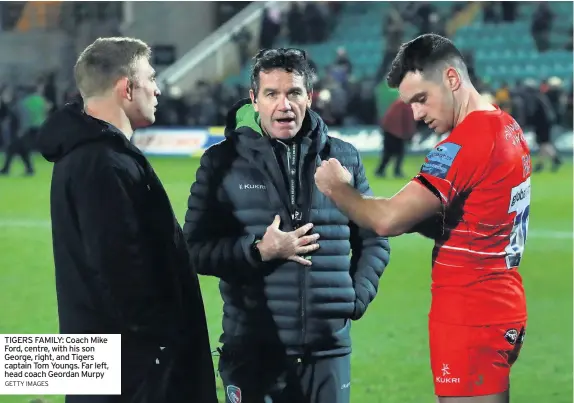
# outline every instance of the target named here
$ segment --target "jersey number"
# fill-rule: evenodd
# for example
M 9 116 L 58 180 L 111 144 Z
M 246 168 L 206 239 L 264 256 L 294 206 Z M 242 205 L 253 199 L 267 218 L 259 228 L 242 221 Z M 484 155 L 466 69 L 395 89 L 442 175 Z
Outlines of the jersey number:
M 516 213 L 512 229 L 510 235 L 509 243 L 505 249 L 506 255 L 506 260 L 507 268 L 510 269 L 519 266 L 525 247 L 527 236 L 529 220 L 530 202 L 530 177 L 524 182 L 512 189 L 511 193 L 510 204 L 508 214 Z

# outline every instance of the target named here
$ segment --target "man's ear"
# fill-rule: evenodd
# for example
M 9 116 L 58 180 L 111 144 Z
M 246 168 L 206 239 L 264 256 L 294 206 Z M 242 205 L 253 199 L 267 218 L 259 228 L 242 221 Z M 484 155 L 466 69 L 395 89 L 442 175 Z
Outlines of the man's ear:
M 311 90 L 308 94 L 307 104 L 307 108 L 310 108 L 312 103 L 313 90 L 312 92 Z
M 458 70 L 453 67 L 450 67 L 446 69 L 445 75 L 447 85 L 450 90 L 455 91 L 459 89 L 461 87 L 462 83 L 462 78 Z
M 115 90 L 120 96 L 122 98 L 126 99 L 130 101 L 133 99 L 133 82 L 126 77 L 123 77 L 116 82 Z
M 250 89 L 249 93 L 252 104 L 254 108 L 255 112 L 259 112 L 257 102 L 257 100 L 254 92 L 253 89 Z

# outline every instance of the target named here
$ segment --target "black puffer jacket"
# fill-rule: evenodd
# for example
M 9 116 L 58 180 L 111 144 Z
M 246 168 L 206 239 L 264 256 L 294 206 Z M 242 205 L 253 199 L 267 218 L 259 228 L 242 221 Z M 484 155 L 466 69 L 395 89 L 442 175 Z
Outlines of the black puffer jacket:
M 199 273 L 221 278 L 220 289 L 224 303 L 222 344 L 231 345 L 283 345 L 289 354 L 309 354 L 318 355 L 337 354 L 351 351 L 350 321 L 361 317 L 376 294 L 379 280 L 389 260 L 389 241 L 352 224 L 314 185 L 314 172 L 323 159 L 336 158 L 353 173 L 354 186 L 364 193 L 371 193 L 358 152 L 352 145 L 327 135 L 327 127 L 316 113 L 308 110 L 300 134 L 300 150 L 297 201 L 303 216 L 301 223 L 311 222 L 315 226 L 309 233 L 320 233 L 319 248 L 312 256 L 312 266 L 308 267 L 286 260 L 258 263 L 249 249 L 256 238 L 261 239 L 276 214 L 281 216 L 281 231 L 294 230 L 288 183 L 274 149 L 277 142 L 261 134 L 256 115 L 248 99 L 234 105 L 228 116 L 224 141 L 209 148 L 202 157 L 195 181 L 191 187 L 183 230 L 193 263 Z

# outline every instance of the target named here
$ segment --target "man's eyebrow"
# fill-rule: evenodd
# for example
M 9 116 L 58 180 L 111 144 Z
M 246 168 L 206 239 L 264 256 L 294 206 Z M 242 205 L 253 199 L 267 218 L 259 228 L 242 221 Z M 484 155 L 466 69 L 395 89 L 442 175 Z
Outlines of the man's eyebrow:
M 288 93 L 292 93 L 298 91 L 303 91 L 303 87 L 294 86 L 296 87 L 292 87 L 287 90 Z M 278 90 L 277 88 L 267 87 L 266 87 L 262 89 L 262 92 L 277 92 Z
M 411 104 L 415 102 L 419 102 L 420 99 L 427 95 L 426 91 L 422 91 L 413 95 L 407 102 L 409 104 Z

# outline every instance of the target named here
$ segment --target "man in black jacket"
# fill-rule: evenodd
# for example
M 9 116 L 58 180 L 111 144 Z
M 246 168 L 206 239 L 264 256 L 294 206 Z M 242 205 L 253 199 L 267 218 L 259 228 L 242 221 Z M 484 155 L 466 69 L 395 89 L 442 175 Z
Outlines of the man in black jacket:
M 272 49 L 260 52 L 255 58 L 251 80 L 250 98 L 237 103 L 228 114 L 224 141 L 209 148 L 202 157 L 195 182 L 191 187 L 184 227 L 184 232 L 193 263 L 199 273 L 219 277 L 221 294 L 224 302 L 222 343 L 219 370 L 225 389 L 228 402 L 280 402 L 347 403 L 350 398 L 351 321 L 361 318 L 376 294 L 380 277 L 388 263 L 390 250 L 387 240 L 369 231 L 361 230 L 344 216 L 314 185 L 314 172 L 322 160 L 337 157 L 352 174 L 355 188 L 364 194 L 371 194 L 359 153 L 350 144 L 328 136 L 326 126 L 318 115 L 311 110 L 312 74 L 304 53 L 295 49 Z
M 191 266 L 184 238 L 163 186 L 146 158 L 129 140 L 134 129 L 152 124 L 159 91 L 155 82 L 155 73 L 149 62 L 151 48 L 139 40 L 128 38 L 100 38 L 84 50 L 75 65 L 75 77 L 85 105 L 69 104 L 52 116 L 40 130 L 39 145 L 43 157 L 54 164 L 51 188 L 51 215 L 60 333 L 122 334 L 121 373 L 121 396 L 67 396 L 66 403 L 169 403 L 182 401 L 216 403 L 215 380 L 203 303 L 197 276 Z

